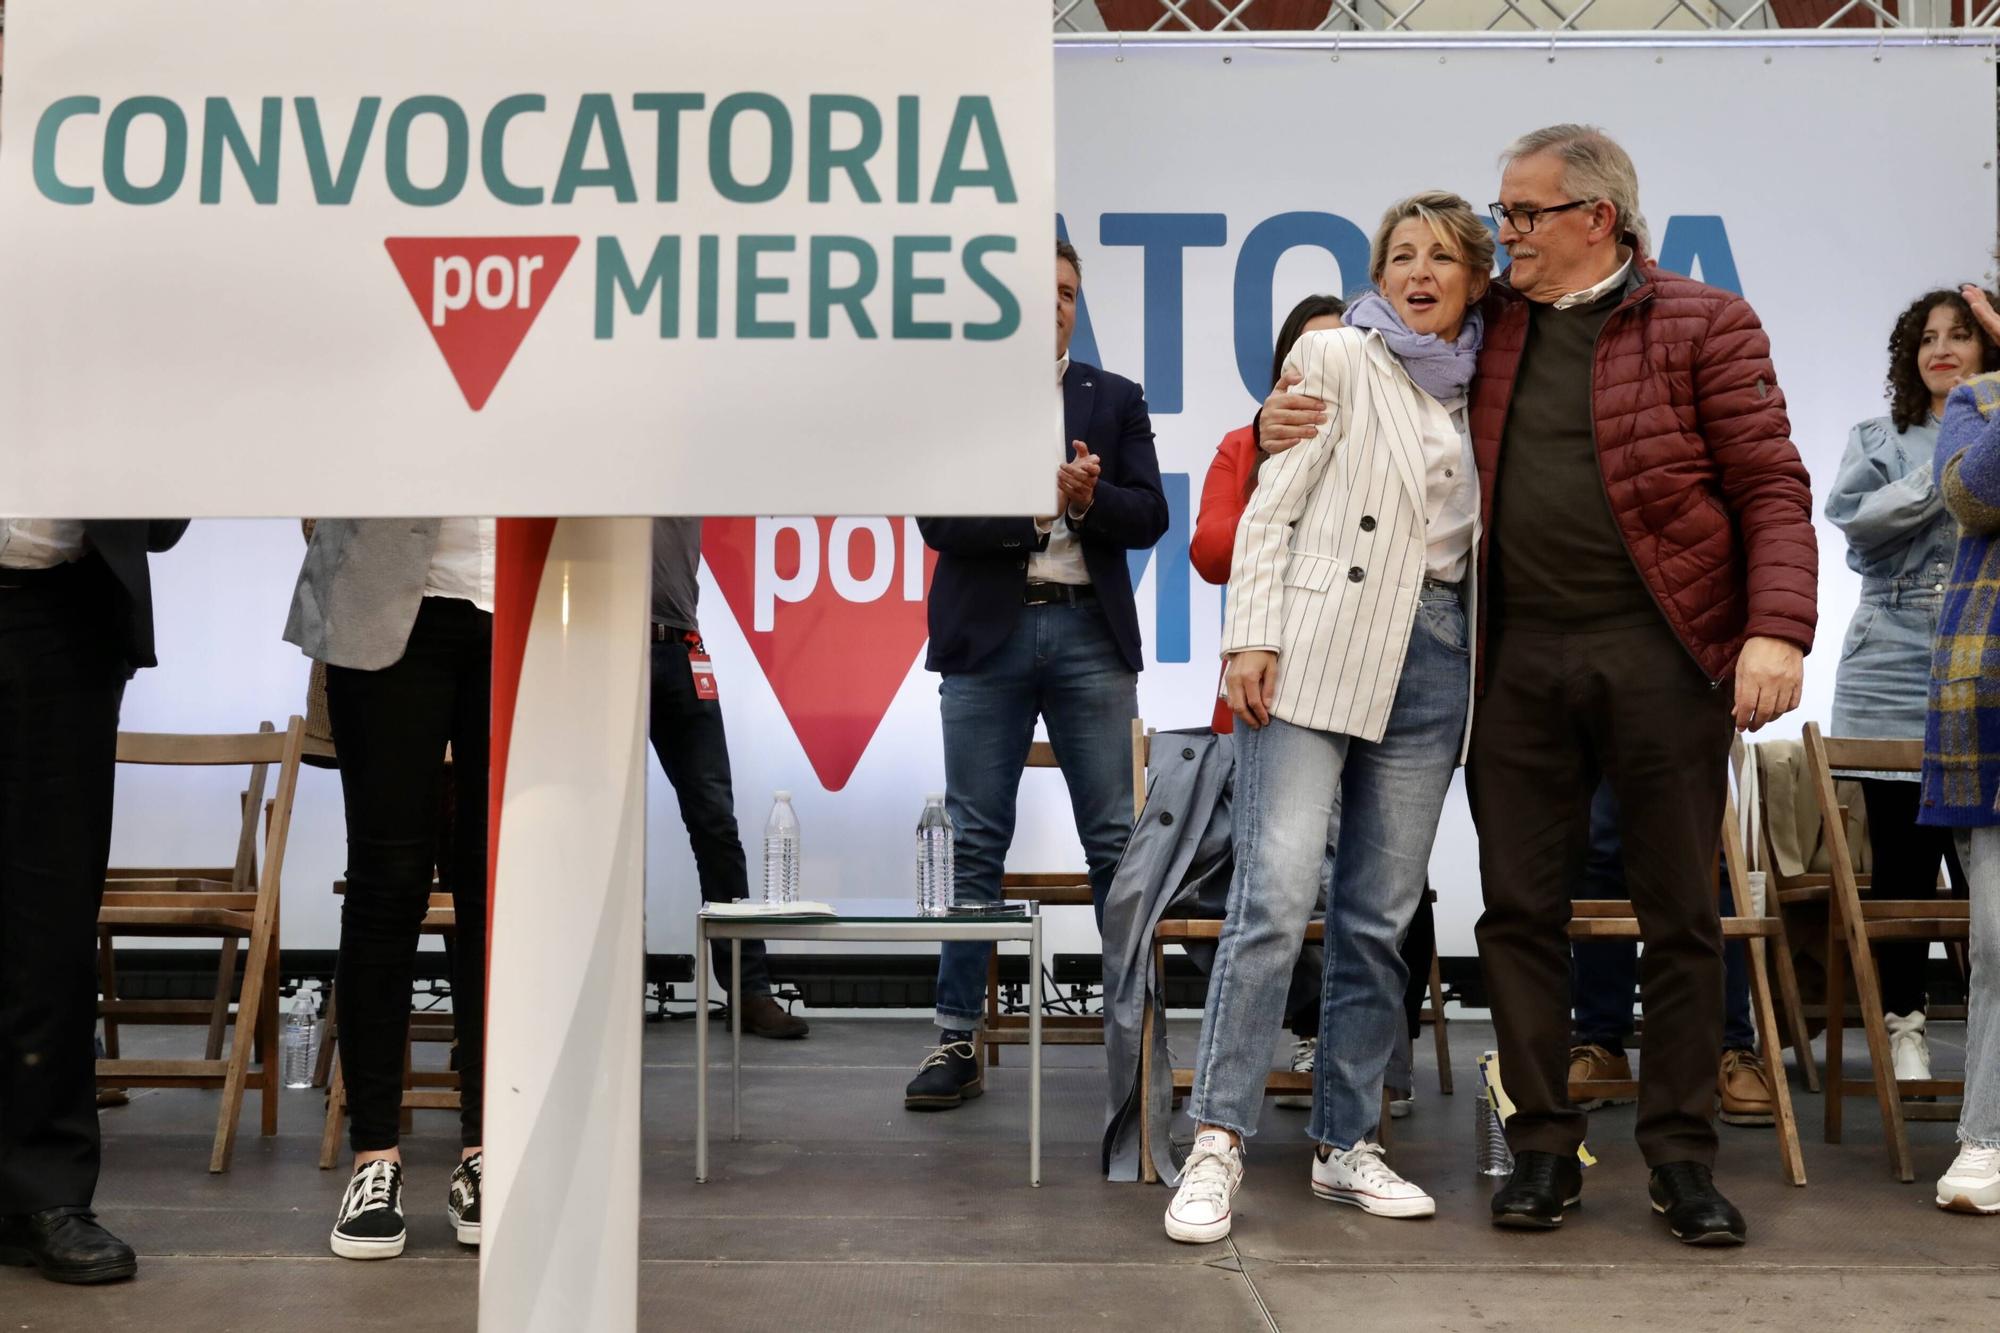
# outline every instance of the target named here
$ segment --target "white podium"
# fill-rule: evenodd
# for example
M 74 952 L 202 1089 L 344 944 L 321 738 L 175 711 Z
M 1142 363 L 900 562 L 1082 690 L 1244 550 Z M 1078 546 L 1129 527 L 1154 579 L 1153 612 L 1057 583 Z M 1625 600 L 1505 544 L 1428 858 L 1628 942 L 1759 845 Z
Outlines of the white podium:
M 503 520 L 500 536 L 494 642 L 493 841 L 487 1021 L 484 1204 L 479 1323 L 484 1333 L 536 1330 L 617 1333 L 637 1326 L 646 732 L 650 669 L 646 635 L 650 607 L 651 525 L 648 519 Z

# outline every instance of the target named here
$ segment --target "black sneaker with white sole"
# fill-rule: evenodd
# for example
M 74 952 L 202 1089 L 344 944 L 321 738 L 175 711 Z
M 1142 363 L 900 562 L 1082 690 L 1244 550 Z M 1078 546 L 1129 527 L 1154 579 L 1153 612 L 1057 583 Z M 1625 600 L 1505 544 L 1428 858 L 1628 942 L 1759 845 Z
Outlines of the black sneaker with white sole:
M 483 1161 L 483 1151 L 461 1161 L 451 1178 L 448 1206 L 448 1215 L 460 1244 L 476 1246 L 481 1242 L 481 1196 Z
M 983 1093 L 983 1080 L 971 1040 L 948 1040 L 940 1043 L 924 1060 L 917 1075 L 906 1087 L 905 1107 L 912 1110 L 939 1110 L 957 1107 L 964 1101 L 978 1097 Z
M 399 1164 L 382 1158 L 358 1167 L 349 1182 L 331 1238 L 331 1250 L 339 1257 L 357 1260 L 387 1259 L 399 1255 L 405 1247 L 406 1233 L 401 1207 L 402 1175 Z

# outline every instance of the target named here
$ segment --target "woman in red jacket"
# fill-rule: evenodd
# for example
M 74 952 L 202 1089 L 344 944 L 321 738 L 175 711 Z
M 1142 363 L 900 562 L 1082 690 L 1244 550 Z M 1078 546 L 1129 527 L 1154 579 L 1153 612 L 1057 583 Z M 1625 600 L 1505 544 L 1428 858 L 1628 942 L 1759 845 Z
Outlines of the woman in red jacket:
M 1256 481 L 1258 452 L 1254 423 L 1230 432 L 1223 438 L 1207 473 L 1190 550 L 1191 563 L 1202 578 L 1212 584 L 1227 585 L 1237 526 Z M 1321 294 L 1306 297 L 1295 306 L 1280 327 L 1272 362 L 1271 383 L 1275 387 L 1293 343 L 1306 332 L 1338 328 L 1347 304 L 1337 296 Z M 1212 727 L 1218 733 L 1233 730 L 1233 718 L 1226 701 L 1218 697 Z

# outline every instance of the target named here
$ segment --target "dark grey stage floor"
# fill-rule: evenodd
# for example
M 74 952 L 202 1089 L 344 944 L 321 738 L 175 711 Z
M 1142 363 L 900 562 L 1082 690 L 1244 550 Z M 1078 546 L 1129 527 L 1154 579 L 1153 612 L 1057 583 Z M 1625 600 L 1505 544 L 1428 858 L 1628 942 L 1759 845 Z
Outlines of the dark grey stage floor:
M 1671 1243 L 1646 1207 L 1629 1106 L 1595 1113 L 1584 1204 L 1557 1234 L 1498 1232 L 1485 1221 L 1489 1186 L 1471 1172 L 1473 1058 L 1491 1037 L 1484 1023 L 1451 1024 L 1459 1096 L 1439 1097 L 1428 1041 L 1422 1043 L 1416 1113 L 1396 1125 L 1396 1162 L 1440 1200 L 1434 1221 L 1386 1222 L 1311 1197 L 1303 1113 L 1268 1108 L 1228 1243 L 1181 1247 L 1162 1236 L 1163 1188 L 1104 1183 L 1096 1166 L 1105 1077 L 1098 1048 L 1052 1048 L 1045 1084 L 1045 1186 L 1027 1187 L 1025 1074 L 1010 1055 L 983 1099 L 950 1114 L 905 1114 L 899 1093 L 929 1039 L 925 1021 L 814 1017 L 814 1036 L 802 1043 L 747 1042 L 745 1140 L 728 1142 L 726 1068 L 713 1093 L 724 1131 L 713 1143 L 710 1183 L 693 1183 L 692 1023 L 647 1027 L 641 1290 L 642 1327 L 691 1330 L 1066 1329 L 1675 1329 L 2000 1327 L 2000 1221 L 1943 1214 L 1932 1206 L 1929 1181 L 1953 1156 L 1948 1123 L 1912 1126 L 1922 1179 L 1906 1187 L 1889 1175 L 1872 1102 L 1852 1101 L 1844 1145 L 1819 1143 L 1820 1101 L 1796 1084 L 1811 1183 L 1799 1190 L 1782 1183 L 1770 1130 L 1724 1127 L 1720 1179 L 1750 1218 L 1753 1243 L 1738 1251 L 1692 1251 Z M 249 1107 L 233 1170 L 213 1178 L 205 1170 L 214 1094 L 155 1090 L 105 1114 L 106 1162 L 98 1209 L 142 1254 L 139 1280 L 110 1289 L 61 1289 L 21 1270 L 0 1270 L 0 1329 L 441 1330 L 473 1327 L 477 1264 L 453 1242 L 442 1213 L 456 1126 L 447 1113 L 419 1113 L 408 1154 L 411 1246 L 400 1260 L 362 1265 L 331 1258 L 325 1243 L 345 1175 L 315 1169 L 322 1103 L 319 1092 L 286 1093 L 279 1137 L 260 1139 Z M 1932 1036 L 1939 1070 L 1960 1065 L 1959 1028 L 1940 1024 Z M 1176 1047 L 1192 1046 L 1192 1025 L 1176 1024 Z

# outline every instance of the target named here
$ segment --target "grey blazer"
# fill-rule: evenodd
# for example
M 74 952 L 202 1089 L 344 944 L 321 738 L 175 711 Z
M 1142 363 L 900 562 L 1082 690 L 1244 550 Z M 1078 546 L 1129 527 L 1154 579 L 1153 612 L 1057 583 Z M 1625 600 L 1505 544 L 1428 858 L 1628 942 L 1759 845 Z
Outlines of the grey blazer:
M 410 519 L 321 519 L 316 523 L 297 584 L 284 637 L 315 660 L 346 668 L 377 671 L 401 660 L 421 604 L 441 525 L 439 518 Z
M 1108 1179 L 1130 1181 L 1141 1178 L 1141 1052 L 1146 1008 L 1155 1010 L 1151 1140 L 1157 1172 L 1170 1185 L 1178 1184 L 1179 1168 L 1171 1142 L 1171 1066 L 1166 1049 L 1164 993 L 1156 987 L 1149 946 L 1160 920 L 1170 913 L 1222 918 L 1233 869 L 1232 805 L 1235 762 L 1233 734 L 1216 735 L 1204 728 L 1156 733 L 1153 739 L 1146 803 L 1115 873 L 1103 912 L 1104 1045 L 1109 1077 L 1106 1127 L 1102 1141 L 1102 1162 Z

